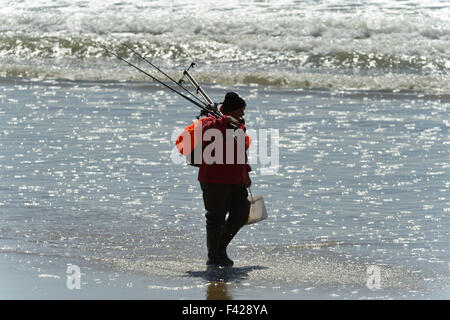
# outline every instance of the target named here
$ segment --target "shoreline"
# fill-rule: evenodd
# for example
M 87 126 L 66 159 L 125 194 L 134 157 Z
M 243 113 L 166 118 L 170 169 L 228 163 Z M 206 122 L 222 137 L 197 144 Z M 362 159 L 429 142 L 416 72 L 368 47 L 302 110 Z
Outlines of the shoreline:
M 238 90 L 253 91 L 255 90 L 261 94 L 269 92 L 277 93 L 296 94 L 302 93 L 306 95 L 310 93 L 321 94 L 328 96 L 342 95 L 345 97 L 355 98 L 368 97 L 376 99 L 395 99 L 440 100 L 444 102 L 450 102 L 450 93 L 446 92 L 417 90 L 411 89 L 373 88 L 344 88 L 324 86 L 322 87 L 282 86 L 251 83 L 239 83 L 239 82 L 227 84 L 205 82 L 201 84 L 209 92 L 221 91 L 220 96 L 225 91 L 234 91 Z M 141 90 L 160 90 L 167 91 L 167 89 L 153 81 L 143 80 L 89 79 L 51 78 L 31 78 L 7 76 L 5 77 L 0 77 L 0 83 L 9 83 L 38 84 L 54 86 L 56 85 L 67 86 L 75 86 L 79 85 L 88 86 L 90 85 L 108 88 L 121 88 Z

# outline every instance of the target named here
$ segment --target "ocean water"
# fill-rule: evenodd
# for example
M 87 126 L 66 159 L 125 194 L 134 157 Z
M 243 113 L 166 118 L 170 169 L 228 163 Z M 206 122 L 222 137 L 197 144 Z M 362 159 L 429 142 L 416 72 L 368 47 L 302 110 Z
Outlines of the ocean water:
M 0 241 L 2 298 L 30 298 L 72 297 L 73 291 L 66 288 L 67 264 L 78 265 L 82 272 L 82 287 L 76 298 L 109 297 L 115 291 L 120 298 L 181 299 L 408 299 L 449 298 L 450 228 L 449 115 L 449 7 L 444 1 L 305 1 L 228 1 L 224 4 L 210 1 L 133 1 L 97 3 L 84 1 L 4 1 L 0 7 L 0 171 Z M 270 217 L 265 221 L 244 227 L 231 244 L 228 252 L 235 261 L 235 268 L 206 271 L 205 219 L 196 168 L 172 162 L 173 132 L 190 124 L 198 112 L 195 106 L 168 91 L 101 49 L 102 45 L 153 73 L 152 69 L 123 45 L 132 47 L 177 78 L 193 60 L 199 65 L 192 72 L 215 101 L 222 101 L 225 92 L 235 90 L 247 100 L 246 119 L 248 129 L 276 129 L 279 133 L 279 168 L 274 174 L 264 174 L 261 161 L 252 165 L 253 194 L 263 194 Z M 374 269 L 379 281 L 373 286 Z
M 450 7 L 447 1 L 346 1 L 154 1 L 135 0 L 129 1 L 26 1 L 3 1 L 0 10 L 2 21 L 0 28 L 0 75 L 39 78 L 62 78 L 74 80 L 147 80 L 145 76 L 116 61 L 98 45 L 103 45 L 130 59 L 134 56 L 123 44 L 133 47 L 173 74 L 179 74 L 180 70 L 193 61 L 199 64 L 197 75 L 199 81 L 229 85 L 236 83 L 269 85 L 282 87 L 416 90 L 449 94 L 449 25 Z

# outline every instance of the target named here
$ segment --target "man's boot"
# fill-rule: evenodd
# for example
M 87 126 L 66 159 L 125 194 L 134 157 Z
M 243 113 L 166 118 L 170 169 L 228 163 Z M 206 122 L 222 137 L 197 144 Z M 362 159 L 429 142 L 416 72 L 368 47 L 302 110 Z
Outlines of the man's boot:
M 208 258 L 206 264 L 206 265 L 211 266 L 218 266 L 220 263 L 219 250 L 220 232 L 220 228 L 219 228 L 215 226 L 207 225 L 206 230 L 206 238 L 208 254 Z
M 226 246 L 225 248 L 221 248 L 219 252 L 219 258 L 220 260 L 219 265 L 222 266 L 226 267 L 230 267 L 234 265 L 234 261 L 229 258 L 226 251 Z
M 221 266 L 233 266 L 234 262 L 229 258 L 226 251 L 227 247 L 232 240 L 238 232 L 245 224 L 248 218 L 248 214 L 250 206 L 249 202 L 244 204 L 246 205 L 241 208 L 242 212 L 233 212 L 233 216 L 227 220 L 225 225 L 222 230 L 221 235 L 219 242 L 219 249 L 218 249 L 220 260 Z
M 224 267 L 233 266 L 234 262 L 228 256 L 226 251 L 227 247 L 231 241 L 237 233 L 239 231 L 240 227 L 235 226 L 231 226 L 227 223 L 228 224 L 224 227 L 220 237 L 218 249 L 219 259 L 219 265 Z

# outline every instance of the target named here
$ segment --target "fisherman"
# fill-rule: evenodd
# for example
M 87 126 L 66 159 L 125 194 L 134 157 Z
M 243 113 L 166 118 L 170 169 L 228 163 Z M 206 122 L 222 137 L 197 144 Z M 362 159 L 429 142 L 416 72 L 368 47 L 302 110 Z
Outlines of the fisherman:
M 198 178 L 203 192 L 203 198 L 206 211 L 206 229 L 208 256 L 207 265 L 220 266 L 232 266 L 233 262 L 227 255 L 226 250 L 228 245 L 243 225 L 247 223 L 251 204 L 248 198 L 247 188 L 252 184 L 249 175 L 251 168 L 247 163 L 246 151 L 249 145 L 249 141 L 245 135 L 245 150 L 241 151 L 239 139 L 232 139 L 232 149 L 235 162 L 229 163 L 228 143 L 223 144 L 223 159 L 227 160 L 214 162 L 200 161 Z M 205 103 L 181 85 L 181 81 L 176 81 L 150 62 L 140 55 L 139 56 L 198 101 L 196 101 L 180 92 L 111 51 L 104 47 L 103 49 L 163 86 L 194 104 L 202 110 L 201 115 L 210 114 L 207 118 L 200 119 L 202 124 L 202 137 L 207 129 L 218 129 L 224 137 L 228 137 L 227 129 L 231 128 L 237 132 L 245 132 L 245 122 L 243 118 L 246 105 L 245 101 L 234 92 L 228 92 L 225 96 L 220 112 L 208 107 L 213 103 L 186 69 L 184 74 L 208 103 Z M 177 147 L 181 146 L 179 150 L 184 155 L 192 153 L 192 149 L 184 150 L 184 144 L 177 139 Z M 198 150 L 203 150 L 207 143 L 202 140 L 202 147 Z M 244 161 L 237 161 L 242 160 L 239 154 L 244 154 Z M 195 133 L 194 142 L 191 146 L 195 145 Z M 196 64 L 191 64 L 191 68 Z
M 251 184 L 249 173 L 252 169 L 247 163 L 247 156 L 244 150 L 245 161 L 236 161 L 238 142 L 233 138 L 234 150 L 234 162 L 224 161 L 217 161 L 209 165 L 204 161 L 200 164 L 198 178 L 201 186 L 206 214 L 206 240 L 208 253 L 207 266 L 232 266 L 234 262 L 228 257 L 226 250 L 228 245 L 248 219 L 250 207 L 247 189 Z M 220 118 L 211 115 L 202 121 L 202 133 L 212 128 L 220 130 L 224 138 L 231 124 L 245 132 L 244 112 L 246 105 L 245 101 L 237 94 L 233 92 L 228 92 L 220 110 L 224 116 Z M 227 159 L 227 153 L 226 142 L 223 147 L 223 160 Z M 203 142 L 204 147 L 208 142 Z

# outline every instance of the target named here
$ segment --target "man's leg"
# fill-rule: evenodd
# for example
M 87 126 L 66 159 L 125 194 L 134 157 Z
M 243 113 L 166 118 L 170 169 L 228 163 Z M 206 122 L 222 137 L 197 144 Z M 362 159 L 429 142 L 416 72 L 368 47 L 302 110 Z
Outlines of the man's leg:
M 244 226 L 248 220 L 251 202 L 248 199 L 248 193 L 245 185 L 232 185 L 231 198 L 231 206 L 228 218 L 225 224 L 219 243 L 219 253 L 222 263 L 227 266 L 232 266 L 234 262 L 227 256 L 226 249 L 228 245 L 238 232 L 242 226 Z
M 227 185 L 221 184 L 200 183 L 203 194 L 204 205 L 207 212 L 205 215 L 206 219 L 206 240 L 208 255 L 207 265 L 220 265 L 219 245 L 221 234 L 225 224 L 225 219 L 228 209 L 228 205 L 227 198 L 229 201 L 230 195 L 230 189 Z

